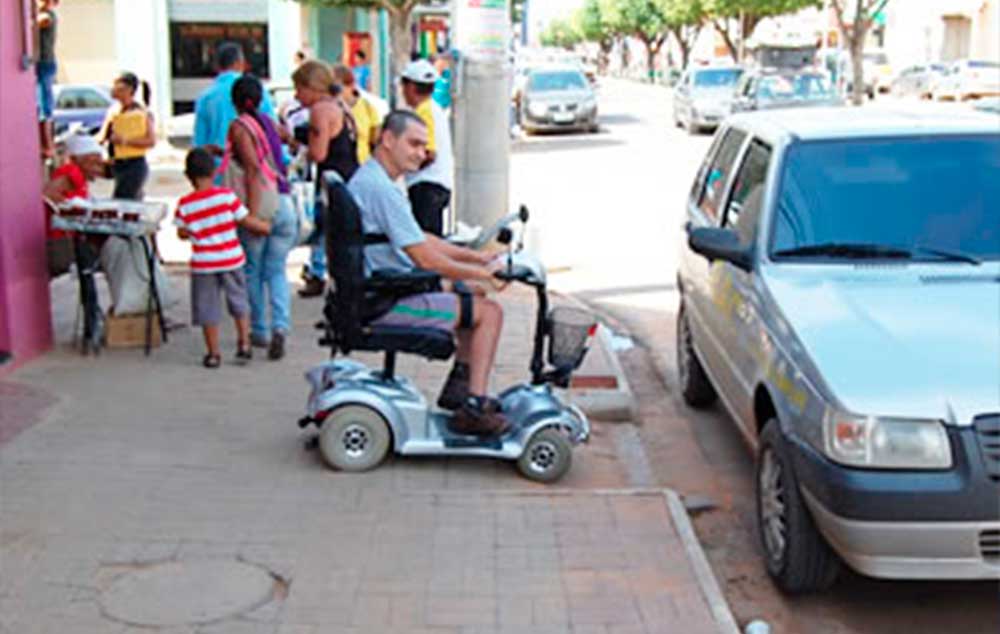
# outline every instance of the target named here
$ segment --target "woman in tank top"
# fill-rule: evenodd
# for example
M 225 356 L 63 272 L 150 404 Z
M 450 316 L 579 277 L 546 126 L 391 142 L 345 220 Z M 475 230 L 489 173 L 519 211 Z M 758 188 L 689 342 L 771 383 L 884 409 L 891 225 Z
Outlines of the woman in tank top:
M 156 143 L 155 128 L 152 116 L 145 104 L 149 104 L 150 96 L 149 83 L 139 80 L 133 73 L 124 73 L 115 80 L 111 94 L 118 102 L 118 107 L 111 111 L 106 121 L 103 138 L 111 144 L 112 168 L 114 179 L 114 198 L 141 200 L 149 171 L 146 154 Z M 136 98 L 141 87 L 142 101 Z
M 349 109 L 337 95 L 338 91 L 332 71 L 325 63 L 317 60 L 310 60 L 303 63 L 292 75 L 296 99 L 310 111 L 307 143 L 308 157 L 317 165 L 317 187 L 323 182 L 323 174 L 334 171 L 347 183 L 358 168 L 356 126 Z M 326 268 L 324 240 L 320 239 L 312 249 L 312 255 L 305 279 L 307 285 L 298 293 L 304 297 L 315 297 L 324 293 Z M 320 235 L 324 225 L 321 209 L 317 208 L 316 226 Z

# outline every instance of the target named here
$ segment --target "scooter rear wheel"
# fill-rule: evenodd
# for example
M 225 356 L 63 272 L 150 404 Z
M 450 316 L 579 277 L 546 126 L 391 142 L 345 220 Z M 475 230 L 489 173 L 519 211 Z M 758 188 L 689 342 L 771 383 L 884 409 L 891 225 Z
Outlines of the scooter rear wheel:
M 566 435 L 554 428 L 546 428 L 535 433 L 529 441 L 517 463 L 518 469 L 524 477 L 539 482 L 548 483 L 557 481 L 570 469 L 572 462 L 572 445 Z
M 349 472 L 358 472 L 370 470 L 379 465 L 385 457 L 391 444 L 391 434 L 387 423 L 379 413 L 369 407 L 360 405 L 344 405 L 332 411 L 323 423 L 319 439 L 320 452 L 327 464 L 336 469 Z

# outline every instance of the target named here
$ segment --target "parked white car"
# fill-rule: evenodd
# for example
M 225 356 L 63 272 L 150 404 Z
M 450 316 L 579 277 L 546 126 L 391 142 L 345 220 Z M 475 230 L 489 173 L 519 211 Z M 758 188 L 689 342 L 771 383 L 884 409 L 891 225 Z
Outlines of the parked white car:
M 938 79 L 933 90 L 933 96 L 935 100 L 943 100 L 958 101 L 989 96 L 1000 96 L 1000 62 L 979 60 L 961 60 L 951 65 L 942 77 Z

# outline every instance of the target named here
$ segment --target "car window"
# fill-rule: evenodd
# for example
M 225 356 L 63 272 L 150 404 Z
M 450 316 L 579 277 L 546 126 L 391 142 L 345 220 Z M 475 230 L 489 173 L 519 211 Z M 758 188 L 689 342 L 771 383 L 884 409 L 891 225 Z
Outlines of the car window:
M 700 198 L 706 175 L 725 134 L 724 130 L 720 129 L 716 134 L 710 147 L 703 160 L 693 184 L 689 197 L 691 202 L 697 204 Z
M 581 73 L 573 71 L 565 72 L 539 73 L 531 75 L 529 82 L 529 88 L 533 91 L 557 91 L 582 90 L 586 88 L 587 84 L 585 79 Z
M 833 243 L 873 244 L 911 250 L 919 257 L 918 247 L 954 251 L 984 259 L 1000 259 L 1000 224 L 997 220 L 1000 198 L 1000 134 L 955 136 L 938 135 L 909 138 L 835 140 L 796 143 L 787 151 L 777 202 L 776 216 L 771 243 L 771 253 Z
M 833 88 L 823 75 L 804 74 L 802 75 L 777 75 L 765 77 L 760 80 L 758 95 L 762 100 L 819 100 L 828 99 L 833 96 Z
M 96 91 L 91 89 L 65 89 L 60 92 L 56 102 L 56 108 L 61 109 L 95 109 L 107 107 L 109 104 L 106 98 Z
M 707 216 L 713 219 L 718 218 L 720 205 L 736 159 L 746 138 L 746 133 L 731 127 L 726 132 L 724 137 L 721 141 L 719 148 L 707 171 L 698 202 L 699 209 Z
M 771 155 L 771 148 L 755 138 L 751 143 L 734 181 L 722 226 L 734 229 L 739 236 L 741 245 L 747 247 L 751 245 L 757 235 L 756 231 L 763 203 L 763 199 Z
M 734 86 L 741 76 L 743 71 L 740 69 L 712 69 L 699 71 L 694 74 L 694 86 L 701 88 L 717 88 L 730 86 Z

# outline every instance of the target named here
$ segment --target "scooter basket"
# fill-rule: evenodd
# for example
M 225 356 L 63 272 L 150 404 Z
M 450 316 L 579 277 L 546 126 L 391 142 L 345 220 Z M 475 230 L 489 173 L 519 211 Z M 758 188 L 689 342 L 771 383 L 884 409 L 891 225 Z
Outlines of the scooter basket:
M 550 312 L 549 319 L 549 363 L 560 371 L 569 372 L 576 369 L 582 361 L 588 348 L 590 338 L 595 334 L 597 323 L 593 316 L 587 311 L 570 307 L 557 307 Z

